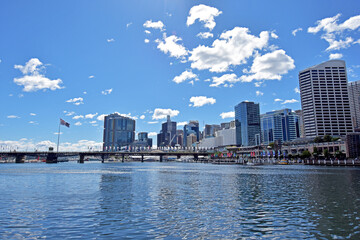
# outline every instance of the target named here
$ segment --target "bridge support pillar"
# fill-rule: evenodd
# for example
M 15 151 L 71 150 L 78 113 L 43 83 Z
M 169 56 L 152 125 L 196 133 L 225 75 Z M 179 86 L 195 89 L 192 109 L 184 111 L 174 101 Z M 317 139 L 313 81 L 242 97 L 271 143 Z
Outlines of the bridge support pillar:
M 124 162 L 125 158 L 125 154 L 122 154 L 122 162 Z
M 160 162 L 163 162 L 163 155 L 160 155 Z
M 104 163 L 105 157 L 105 155 L 103 153 L 101 156 L 101 162 Z
M 25 157 L 26 156 L 22 154 L 18 154 L 17 156 L 16 154 L 16 158 L 15 163 L 24 163 Z
M 78 163 L 79 163 L 83 164 L 84 162 L 85 155 L 81 154 L 80 154 Z
M 181 157 L 181 155 L 177 155 L 177 159 L 180 159 Z
M 141 162 L 144 162 L 144 155 L 141 155 Z
M 46 163 L 56 163 L 58 162 L 58 158 L 57 154 L 53 152 L 49 152 L 47 155 L 46 159 Z
M 196 163 L 199 159 L 198 160 L 198 155 L 196 154 L 194 154 L 194 159 Z

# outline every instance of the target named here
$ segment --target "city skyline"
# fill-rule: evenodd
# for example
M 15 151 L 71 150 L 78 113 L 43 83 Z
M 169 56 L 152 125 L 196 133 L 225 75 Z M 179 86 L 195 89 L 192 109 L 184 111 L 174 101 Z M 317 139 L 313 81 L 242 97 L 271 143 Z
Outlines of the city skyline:
M 0 97 L 3 107 L 0 116 L 0 144 L 20 145 L 29 147 L 41 143 L 45 144 L 56 143 L 59 117 L 70 123 L 70 129 L 62 128 L 61 148 L 80 149 L 102 145 L 104 116 L 116 112 L 136 119 L 136 132 L 148 132 L 154 140 L 168 114 L 180 129 L 191 120 L 198 120 L 202 131 L 205 124 L 218 124 L 233 120 L 234 105 L 246 100 L 260 103 L 260 113 L 287 108 L 294 110 L 301 109 L 298 76 L 299 71 L 329 60 L 339 58 L 346 61 L 349 83 L 360 79 L 360 64 L 357 58 L 360 52 L 360 13 L 356 11 L 360 5 L 357 1 L 349 1 L 349 5 L 322 1 L 311 4 L 313 11 L 308 12 L 307 3 L 259 2 L 250 4 L 242 1 L 184 1 L 155 1 L 150 4 L 145 1 L 134 1 L 127 3 L 113 1 L 88 3 L 83 1 L 75 2 L 49 3 L 17 1 L 0 4 L 0 30 L 3 36 L 0 40 Z M 269 13 L 258 12 L 258 4 L 269 8 Z M 139 10 L 137 4 L 142 4 L 146 10 Z M 24 5 L 22 10 L 16 6 L 20 2 Z

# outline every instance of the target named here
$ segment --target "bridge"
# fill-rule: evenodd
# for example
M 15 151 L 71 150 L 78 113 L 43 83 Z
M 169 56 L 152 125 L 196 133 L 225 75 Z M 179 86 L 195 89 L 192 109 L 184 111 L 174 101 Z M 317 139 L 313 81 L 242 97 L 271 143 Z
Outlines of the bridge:
M 120 157 L 124 161 L 126 157 L 135 156 L 139 156 L 142 162 L 144 161 L 144 157 L 147 156 L 159 157 L 161 163 L 165 157 L 177 157 L 178 160 L 183 156 L 188 156 L 193 157 L 196 162 L 200 156 L 204 157 L 209 155 L 211 153 L 203 152 L 182 152 L 178 151 L 170 152 L 166 152 L 157 150 L 155 151 L 151 151 L 129 152 L 115 152 L 117 151 L 109 152 L 99 151 L 77 152 L 58 152 L 58 153 L 50 151 L 42 151 L 26 152 L 28 151 L 20 152 L 0 152 L 0 157 L 15 157 L 15 163 L 24 163 L 26 156 L 35 157 L 46 157 L 46 163 L 57 163 L 59 157 L 65 157 L 78 156 L 79 158 L 78 163 L 84 163 L 86 157 L 101 157 L 101 162 L 110 157 Z

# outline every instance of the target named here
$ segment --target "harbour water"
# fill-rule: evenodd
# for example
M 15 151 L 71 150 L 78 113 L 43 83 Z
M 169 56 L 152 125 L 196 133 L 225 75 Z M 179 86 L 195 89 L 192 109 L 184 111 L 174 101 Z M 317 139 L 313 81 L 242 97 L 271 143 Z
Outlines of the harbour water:
M 166 162 L 162 163 L 92 163 L 80 164 L 70 162 L 50 165 L 42 163 L 26 164 L 0 164 L 0 239 L 33 239 L 42 238 L 59 239 L 63 238 L 92 239 L 147 239 L 151 238 L 180 239 L 225 239 L 248 238 L 259 239 L 263 238 L 298 239 L 308 238 L 327 239 L 360 239 L 360 168 L 350 167 L 327 167 L 294 165 L 282 166 L 278 165 L 250 166 Z

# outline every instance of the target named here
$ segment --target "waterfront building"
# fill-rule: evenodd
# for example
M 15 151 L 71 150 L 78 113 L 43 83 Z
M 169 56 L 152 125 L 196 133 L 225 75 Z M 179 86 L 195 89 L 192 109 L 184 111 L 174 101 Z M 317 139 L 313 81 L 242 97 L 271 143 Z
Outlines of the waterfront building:
M 104 117 L 104 124 L 103 147 L 104 151 L 108 150 L 114 151 L 119 150 L 122 146 L 127 146 L 134 142 L 135 138 L 135 120 L 121 115 L 117 113 L 113 113 Z
M 234 121 L 222 123 L 220 124 L 220 128 L 223 129 L 235 128 L 236 127 L 235 124 L 235 120 L 232 120 Z
M 204 133 L 203 131 L 204 138 L 210 137 L 214 137 L 215 136 L 215 132 L 221 129 L 220 125 L 214 124 L 211 125 L 207 124 L 205 126 Z
M 303 114 L 302 110 L 295 110 L 296 115 L 297 113 L 298 119 L 298 124 L 299 128 L 300 138 L 305 138 L 306 136 L 305 137 L 304 123 L 303 118 Z
M 197 137 L 194 133 L 190 133 L 186 138 L 187 139 L 186 142 L 187 145 L 185 146 L 188 147 L 188 148 L 193 146 L 193 144 L 197 142 Z
M 348 90 L 347 84 L 348 85 L 345 62 L 341 60 L 331 60 L 311 67 L 299 72 L 299 80 L 301 100 L 303 115 L 305 135 L 307 137 L 312 137 L 328 135 L 337 136 L 343 136 L 349 133 L 353 132 Z
M 215 136 L 202 139 L 202 140 L 199 144 L 200 149 L 201 148 L 216 148 L 230 146 L 236 145 L 236 127 L 232 128 L 222 129 L 215 132 Z
M 189 138 L 187 138 L 190 134 L 194 134 L 196 136 L 196 140 L 195 142 L 200 140 L 199 122 L 197 121 L 190 121 L 189 123 L 184 125 L 184 127 L 183 134 L 184 132 L 183 139 L 183 146 L 188 146 L 187 139 Z
M 152 138 L 150 138 L 148 137 L 148 133 L 146 132 L 142 132 L 138 133 L 138 140 L 133 143 L 133 146 L 136 147 L 144 147 L 148 148 L 149 146 L 151 149 L 152 145 Z
M 351 133 L 346 135 L 346 143 L 347 157 L 354 158 L 359 158 L 360 156 L 360 132 L 354 132 L 356 133 Z
M 281 110 L 273 111 L 260 115 L 261 127 L 261 140 L 263 144 L 268 144 L 277 140 L 281 142 L 290 141 L 300 137 L 299 118 L 297 114 L 290 109 L 283 109 Z
M 244 101 L 235 106 L 235 117 L 236 139 L 236 145 L 247 146 L 259 145 L 260 143 L 259 141 L 261 132 L 260 123 L 260 113 L 259 104 L 253 103 L 255 102 L 250 102 Z
M 183 130 L 176 130 L 176 132 L 177 138 L 176 136 L 177 142 L 176 141 L 177 146 L 178 146 L 182 147 L 183 145 L 183 137 L 184 135 Z
M 162 123 L 162 128 L 160 132 L 157 136 L 157 143 L 159 147 L 169 146 L 174 147 L 177 141 L 176 136 L 176 128 L 177 123 L 170 120 L 170 116 L 168 114 L 167 119 L 168 120 L 164 123 Z
M 348 83 L 349 99 L 350 103 L 350 107 L 352 119 L 352 121 L 354 129 L 360 129 L 360 79 L 359 81 L 351 82 Z

